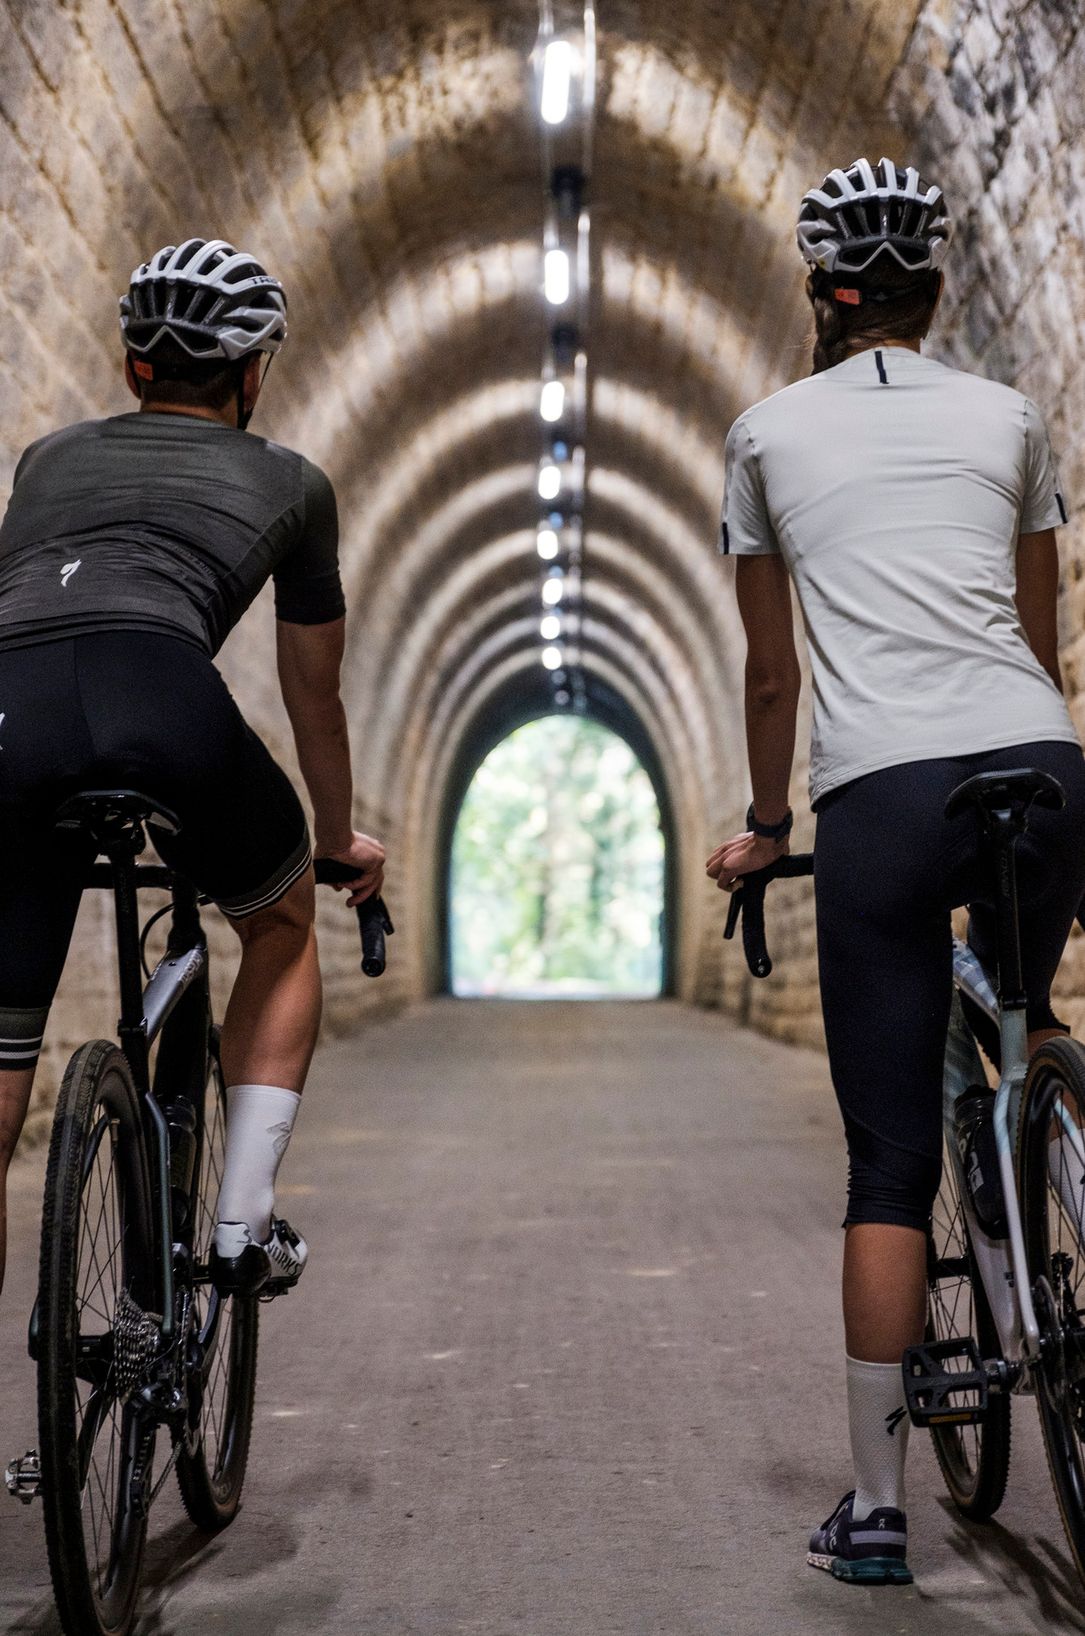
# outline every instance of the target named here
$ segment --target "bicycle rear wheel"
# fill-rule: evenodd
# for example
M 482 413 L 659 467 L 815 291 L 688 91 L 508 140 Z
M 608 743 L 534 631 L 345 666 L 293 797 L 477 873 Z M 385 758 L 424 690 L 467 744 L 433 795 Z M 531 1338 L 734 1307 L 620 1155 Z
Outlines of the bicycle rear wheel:
M 982 1357 L 991 1358 L 999 1353 L 999 1341 L 986 1296 L 976 1269 L 960 1199 L 952 1154 L 944 1153 L 942 1184 L 932 1214 L 932 1226 L 928 1249 L 928 1308 L 927 1339 L 939 1341 L 957 1340 L 974 1335 Z M 995 1514 L 1004 1499 L 1009 1467 L 1011 1432 L 1011 1404 L 1007 1394 L 991 1395 L 984 1422 L 973 1426 L 937 1426 L 930 1428 L 936 1456 L 951 1497 L 959 1510 L 972 1520 L 986 1520 Z
M 52 1134 L 44 1198 L 36 1344 L 44 1517 L 51 1575 L 63 1629 L 71 1636 L 126 1636 L 134 1620 L 145 1540 L 155 1424 L 132 1397 L 158 1344 L 158 1321 L 146 1313 L 154 1285 L 153 1245 L 139 1107 L 125 1058 L 111 1042 L 95 1041 L 81 1047 L 72 1058 L 62 1082 Z
M 208 1264 L 225 1151 L 226 1102 L 216 1029 L 212 1035 L 201 1121 L 200 1169 L 196 1187 L 193 1239 L 194 1283 L 188 1366 L 189 1413 L 186 1438 L 177 1458 L 177 1475 L 183 1504 L 196 1525 L 210 1534 L 226 1526 L 237 1513 L 244 1481 L 250 1440 L 256 1381 L 259 1306 L 256 1298 L 222 1297 L 209 1283 Z
M 1047 1459 L 1068 1542 L 1080 1574 L 1085 1580 L 1085 1220 L 1085 1142 L 1085 1047 L 1066 1037 L 1049 1041 L 1033 1056 L 1022 1100 L 1018 1144 L 1019 1185 L 1029 1278 L 1041 1334 L 1041 1359 L 1036 1371 L 1037 1401 Z

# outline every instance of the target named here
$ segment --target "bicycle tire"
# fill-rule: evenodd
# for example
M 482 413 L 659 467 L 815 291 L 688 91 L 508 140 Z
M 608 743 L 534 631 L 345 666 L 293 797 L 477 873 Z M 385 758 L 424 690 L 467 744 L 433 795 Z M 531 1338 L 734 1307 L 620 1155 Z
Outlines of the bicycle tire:
M 240 1503 L 249 1450 L 256 1385 L 259 1305 L 256 1298 L 220 1297 L 209 1284 L 206 1274 L 225 1145 L 226 1098 L 218 1050 L 217 1030 L 211 1032 L 207 1080 L 199 1118 L 199 1171 L 194 1194 L 193 1228 L 194 1294 L 194 1345 L 190 1344 L 188 1429 L 177 1459 L 177 1477 L 182 1501 L 192 1521 L 204 1532 L 216 1533 L 232 1522 Z
M 1018 1138 L 1018 1179 L 1029 1281 L 1041 1333 L 1041 1359 L 1035 1371 L 1037 1403 L 1047 1461 L 1066 1537 L 1080 1576 L 1085 1580 L 1085 1314 L 1082 1310 L 1085 1278 L 1085 1229 L 1080 1219 L 1074 1224 L 1058 1202 L 1050 1171 L 1049 1141 L 1058 1098 L 1067 1098 L 1075 1110 L 1078 1124 L 1085 1120 L 1085 1047 L 1065 1036 L 1046 1042 L 1033 1056 L 1022 1097 Z M 1077 1242 L 1073 1255 L 1069 1244 L 1071 1228 Z M 1075 1260 L 1078 1264 L 1076 1280 L 1070 1277 Z M 1053 1220 L 1056 1248 L 1052 1248 Z
M 934 1208 L 929 1246 L 927 1339 L 932 1340 L 962 1339 L 973 1334 L 983 1358 L 997 1357 L 1001 1347 L 982 1282 L 979 1278 L 959 1197 L 956 1169 L 948 1152 L 944 1154 L 942 1185 Z M 1011 1448 L 1011 1401 L 1007 1394 L 991 1395 L 985 1420 L 977 1426 L 934 1426 L 930 1429 L 936 1457 L 954 1506 L 973 1521 L 989 1520 L 1002 1505 L 1007 1485 Z
M 36 1352 L 44 1518 L 50 1571 L 62 1627 L 69 1636 L 127 1636 L 135 1617 L 147 1527 L 140 1472 L 148 1479 L 154 1450 L 155 1423 L 133 1403 L 129 1384 L 139 1370 L 118 1357 L 117 1314 L 122 1302 L 132 1301 L 146 1315 L 156 1274 L 140 1110 L 127 1063 L 115 1044 L 100 1040 L 83 1045 L 71 1058 L 61 1085 L 52 1132 L 43 1205 Z M 135 1345 L 137 1354 L 156 1345 L 153 1326 L 147 1326 Z M 126 1305 L 126 1337 L 131 1346 L 133 1309 Z M 102 1464 L 97 1456 L 104 1432 L 109 1445 Z

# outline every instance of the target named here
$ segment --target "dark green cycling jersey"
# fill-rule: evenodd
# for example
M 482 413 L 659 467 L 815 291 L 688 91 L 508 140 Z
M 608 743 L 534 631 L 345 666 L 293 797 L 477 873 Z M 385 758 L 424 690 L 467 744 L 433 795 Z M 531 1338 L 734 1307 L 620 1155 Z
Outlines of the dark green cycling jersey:
M 53 640 L 96 630 L 158 630 L 185 637 L 213 656 L 269 577 L 274 580 L 276 615 L 291 623 L 318 624 L 337 619 L 345 610 L 337 559 L 338 529 L 334 491 L 320 469 L 294 451 L 214 421 L 179 414 L 140 412 L 71 426 L 30 445 L 19 462 L 9 505 L 0 530 L 0 649 Z

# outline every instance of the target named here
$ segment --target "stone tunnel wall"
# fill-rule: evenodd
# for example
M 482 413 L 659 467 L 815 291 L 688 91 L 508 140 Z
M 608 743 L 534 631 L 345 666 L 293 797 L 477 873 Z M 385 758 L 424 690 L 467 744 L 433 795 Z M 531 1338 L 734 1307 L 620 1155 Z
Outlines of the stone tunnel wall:
M 130 268 L 153 247 L 188 232 L 218 232 L 264 255 L 290 288 L 292 334 L 253 428 L 300 448 L 327 468 L 340 496 L 350 620 L 345 689 L 356 743 L 360 825 L 385 835 L 393 852 L 388 891 L 401 926 L 387 978 L 366 985 L 357 973 L 353 923 L 337 901 L 320 909 L 329 1019 L 335 1027 L 426 993 L 436 979 L 436 857 L 444 785 L 479 716 L 537 665 L 538 566 L 533 551 L 538 372 L 545 326 L 539 294 L 541 159 L 528 64 L 539 16 L 531 0 L 297 0 L 0 0 L 0 491 L 25 443 L 60 423 L 128 408 L 118 369 L 114 302 Z M 742 646 L 727 569 L 714 554 L 725 428 L 743 406 L 804 372 L 806 319 L 791 232 L 797 197 L 827 167 L 861 151 L 911 153 L 945 184 L 961 226 L 935 351 L 1024 387 L 1049 415 L 1071 502 L 1085 495 L 1082 383 L 1085 0 L 739 0 L 726 8 L 701 0 L 666 15 L 646 0 L 600 5 L 600 79 L 592 188 L 594 263 L 585 665 L 642 724 L 669 785 L 679 833 L 677 992 L 792 1039 L 819 1038 L 809 888 L 782 888 L 770 912 L 779 970 L 755 986 L 719 940 L 724 906 L 701 872 L 707 847 L 738 823 L 747 801 L 741 729 Z M 110 928 L 105 904 L 87 901 L 53 1021 L 37 1101 L 44 1109 L 72 1043 L 112 1025 Z M 264 597 L 224 649 L 221 666 L 246 713 L 287 766 L 295 765 L 274 678 L 272 612 Z M 1073 695 L 1085 690 L 1081 507 L 1064 533 L 1063 649 Z M 1085 980 L 1075 945 L 1064 972 L 1076 1017 Z M 234 958 L 227 929 L 212 934 L 223 979 Z

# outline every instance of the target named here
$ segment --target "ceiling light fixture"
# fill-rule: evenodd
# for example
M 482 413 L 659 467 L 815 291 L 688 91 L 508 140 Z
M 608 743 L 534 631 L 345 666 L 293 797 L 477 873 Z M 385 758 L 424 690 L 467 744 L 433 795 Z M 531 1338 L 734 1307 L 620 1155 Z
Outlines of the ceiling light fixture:
M 559 379 L 551 379 L 543 383 L 540 399 L 540 415 L 545 422 L 554 423 L 560 421 L 564 413 L 566 393 L 564 383 Z
M 567 40 L 551 40 L 545 48 L 540 105 L 541 117 L 546 124 L 559 125 L 568 117 L 574 60 L 573 48 Z
M 547 302 L 555 306 L 563 305 L 569 298 L 571 286 L 569 255 L 561 248 L 546 251 L 544 258 L 544 292 Z

